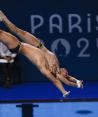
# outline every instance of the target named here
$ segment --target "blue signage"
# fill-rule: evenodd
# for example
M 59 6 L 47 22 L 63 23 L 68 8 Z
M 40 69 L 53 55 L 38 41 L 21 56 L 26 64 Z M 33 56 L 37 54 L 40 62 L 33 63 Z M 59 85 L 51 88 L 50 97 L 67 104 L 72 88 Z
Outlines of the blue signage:
M 94 2 L 89 1 L 85 1 L 81 2 L 81 0 L 74 0 L 76 1 L 70 0 L 55 1 L 51 0 L 47 1 L 41 0 L 43 1 L 37 0 L 38 1 L 30 0 L 28 1 L 26 0 L 22 2 L 13 0 L 11 2 L 7 1 L 1 0 L 0 5 L 1 10 L 4 11 L 11 21 L 19 27 L 27 31 L 28 31 L 43 41 L 44 45 L 50 50 L 56 54 L 60 62 L 60 65 L 67 68 L 70 74 L 78 78 L 78 79 L 89 80 L 98 80 L 98 21 L 97 0 L 93 1 Z M 21 64 L 24 82 L 25 81 L 29 82 L 34 81 L 47 81 L 31 63 L 25 58 L 21 56 L 20 57 Z M 7 30 L 7 28 L 2 25 L 1 27 L 5 30 Z

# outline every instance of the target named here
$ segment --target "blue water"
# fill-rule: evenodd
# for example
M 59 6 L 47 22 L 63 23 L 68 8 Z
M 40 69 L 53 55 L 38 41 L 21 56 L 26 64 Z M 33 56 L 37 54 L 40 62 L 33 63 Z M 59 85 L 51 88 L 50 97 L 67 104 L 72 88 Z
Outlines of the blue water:
M 55 103 L 57 102 L 50 103 L 44 102 L 46 103 L 33 103 L 33 105 L 38 105 L 38 107 L 33 108 L 32 115 L 33 113 L 32 117 L 97 117 L 98 115 L 98 102 L 65 102 L 61 103 L 63 102 L 59 102 Z M 19 104 L 15 104 L 16 103 L 12 104 L 0 104 L 0 117 L 22 117 L 22 112 L 21 108 L 18 108 L 17 105 L 21 105 L 21 103 Z

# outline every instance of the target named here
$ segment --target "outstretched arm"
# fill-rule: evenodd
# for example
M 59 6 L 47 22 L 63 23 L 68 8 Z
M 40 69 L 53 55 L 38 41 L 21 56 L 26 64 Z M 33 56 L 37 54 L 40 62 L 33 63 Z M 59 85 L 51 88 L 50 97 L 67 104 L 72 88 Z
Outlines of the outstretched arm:
M 53 76 L 49 70 L 44 68 L 41 68 L 40 70 L 42 74 L 43 74 L 51 81 L 52 81 L 55 86 L 60 90 L 64 97 L 65 96 L 66 97 L 70 92 L 71 91 L 66 91 L 63 86 L 63 85 L 59 79 Z
M 79 88 L 83 88 L 83 82 L 77 79 L 76 78 L 69 75 L 65 76 L 61 74 L 57 74 L 58 79 L 59 79 L 65 84 L 70 85 L 68 86 L 73 86 Z
M 40 41 L 40 40 L 33 35 L 28 32 L 23 30 L 19 28 L 9 20 L 5 14 L 1 11 L 0 12 L 0 21 L 2 21 L 8 28 L 12 33 L 16 35 L 23 41 L 37 47 L 38 45 L 39 47 Z

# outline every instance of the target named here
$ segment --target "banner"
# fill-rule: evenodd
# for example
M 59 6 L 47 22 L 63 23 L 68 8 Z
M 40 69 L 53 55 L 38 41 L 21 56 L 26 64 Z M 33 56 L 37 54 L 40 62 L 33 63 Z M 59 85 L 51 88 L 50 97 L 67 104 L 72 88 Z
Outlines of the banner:
M 70 75 L 77 77 L 78 79 L 89 80 L 98 80 L 98 14 L 97 10 L 98 8 L 96 4 L 97 4 L 97 0 L 93 1 L 94 2 L 89 1 L 85 1 L 77 0 L 73 1 L 71 0 L 53 1 L 51 0 L 47 1 L 41 0 L 43 1 L 37 0 L 38 1 L 30 0 L 29 1 L 25 0 L 22 4 L 17 0 L 12 0 L 8 1 L 2 0 L 0 4 L 1 9 L 3 10 L 12 22 L 22 29 L 23 29 L 31 33 L 43 41 L 44 45 L 50 50 L 56 54 L 62 67 L 66 67 L 68 70 Z M 42 74 L 38 71 L 36 67 L 29 62 L 25 57 L 20 57 L 20 61 L 22 58 L 21 64 L 23 76 L 24 81 L 47 81 Z M 7 29 L 2 24 L 2 28 Z

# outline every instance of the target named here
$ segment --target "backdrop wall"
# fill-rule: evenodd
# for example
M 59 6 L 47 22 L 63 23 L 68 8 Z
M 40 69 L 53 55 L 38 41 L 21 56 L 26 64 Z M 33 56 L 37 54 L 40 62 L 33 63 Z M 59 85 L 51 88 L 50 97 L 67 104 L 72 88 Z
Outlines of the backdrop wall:
M 19 27 L 30 32 L 42 40 L 46 47 L 55 53 L 56 53 L 61 65 L 62 66 L 67 68 L 70 74 L 71 74 L 79 79 L 92 80 L 98 80 L 98 7 L 97 0 L 93 1 L 74 0 L 46 0 L 48 1 L 42 0 L 27 0 L 23 1 L 17 0 L 0 0 L 0 9 L 5 12 L 5 13 L 13 23 L 17 25 Z M 37 70 L 35 66 L 30 63 L 25 57 L 20 55 L 21 66 L 22 70 L 22 76 L 25 82 L 26 81 L 47 81 L 41 73 Z M 4 25 L 0 23 L 0 27 L 5 30 L 7 30 L 5 26 Z

